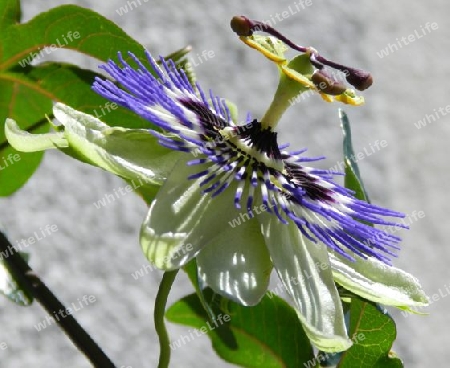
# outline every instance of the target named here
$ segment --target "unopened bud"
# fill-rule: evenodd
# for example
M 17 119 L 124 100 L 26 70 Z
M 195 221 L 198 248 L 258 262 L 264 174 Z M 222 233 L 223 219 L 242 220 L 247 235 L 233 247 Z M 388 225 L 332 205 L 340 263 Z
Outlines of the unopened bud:
M 373 81 L 373 79 L 370 73 L 364 71 L 362 70 L 354 69 L 350 72 L 349 72 L 346 78 L 347 81 L 358 90 L 362 91 L 368 88 L 372 85 Z
M 251 23 L 250 23 L 249 19 L 244 16 L 234 16 L 230 22 L 230 25 L 233 31 L 239 36 L 250 36 L 253 34 L 252 27 Z
M 318 89 L 322 92 L 329 95 L 340 95 L 346 91 L 346 86 L 334 79 L 323 70 L 317 70 L 312 74 L 311 80 Z

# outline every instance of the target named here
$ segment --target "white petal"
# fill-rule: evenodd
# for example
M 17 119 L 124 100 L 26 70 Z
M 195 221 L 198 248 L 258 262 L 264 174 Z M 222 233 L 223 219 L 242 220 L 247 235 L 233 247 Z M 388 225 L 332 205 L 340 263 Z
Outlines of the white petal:
M 65 126 L 65 135 L 71 147 L 89 162 L 106 170 L 128 179 L 139 179 L 151 184 L 161 184 L 180 157 L 180 153 L 172 151 L 159 145 L 156 138 L 145 129 L 127 129 L 119 127 L 110 127 L 98 119 L 90 115 L 80 112 L 58 102 L 53 109 L 55 117 Z
M 53 148 L 58 148 L 67 147 L 68 143 L 64 136 L 64 133 L 32 134 L 20 128 L 14 120 L 10 119 L 6 119 L 5 128 L 5 135 L 8 141 L 16 150 L 24 152 L 31 152 L 40 151 Z
M 362 297 L 369 300 L 386 305 L 401 307 L 424 306 L 428 304 L 428 299 L 422 290 L 418 280 L 411 275 L 397 268 L 385 264 L 371 257 L 366 260 L 356 257 L 354 263 L 338 255 L 330 254 L 330 258 L 335 279 L 340 284 L 345 288 Z
M 322 351 L 342 351 L 348 349 L 352 344 L 347 335 L 341 301 L 334 283 L 326 247 L 322 244 L 317 245 L 306 239 L 294 223 L 290 221 L 287 225 L 281 224 L 273 214 L 265 213 L 258 216 L 274 266 L 286 289 L 293 299 L 299 318 L 303 324 L 304 329 L 313 344 Z
M 156 267 L 167 270 L 181 267 L 191 259 L 207 244 L 229 226 L 228 222 L 240 215 L 234 206 L 234 197 L 235 189 L 230 187 L 213 199 L 210 194 L 203 193 L 204 187 L 200 188 L 199 184 L 203 181 L 204 177 L 194 180 L 188 180 L 188 176 L 200 172 L 209 166 L 203 165 L 188 166 L 186 161 L 193 160 L 193 155 L 185 154 L 183 158 L 179 161 L 159 191 L 149 210 L 148 214 L 141 228 L 140 242 L 146 256 Z
M 221 294 L 243 305 L 256 305 L 264 295 L 269 284 L 272 265 L 258 221 L 254 218 L 237 226 L 230 226 L 218 236 L 211 241 L 197 256 L 197 264 L 200 277 L 217 293 Z

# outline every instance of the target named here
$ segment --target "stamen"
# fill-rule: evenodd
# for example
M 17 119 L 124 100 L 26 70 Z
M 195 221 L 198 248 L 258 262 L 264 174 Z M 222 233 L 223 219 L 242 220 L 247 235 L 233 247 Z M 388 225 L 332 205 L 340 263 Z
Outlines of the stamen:
M 310 55 L 311 63 L 321 70 L 325 64 L 346 74 L 346 81 L 359 90 L 362 91 L 370 87 L 373 83 L 373 79 L 370 73 L 360 69 L 351 68 L 329 60 L 319 54 L 315 49 L 298 45 L 294 43 L 268 24 L 255 20 L 251 20 L 244 16 L 234 16 L 231 21 L 230 25 L 234 32 L 243 37 L 248 37 L 252 35 L 254 31 L 258 31 L 265 32 L 277 38 L 293 49 Z M 341 85 L 339 88 L 343 88 Z

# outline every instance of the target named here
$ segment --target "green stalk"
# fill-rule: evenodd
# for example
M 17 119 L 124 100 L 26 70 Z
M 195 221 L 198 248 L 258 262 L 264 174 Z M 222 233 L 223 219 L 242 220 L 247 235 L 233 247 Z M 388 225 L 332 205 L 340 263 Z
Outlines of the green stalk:
M 169 366 L 171 352 L 170 341 L 164 321 L 167 299 L 176 276 L 178 272 L 178 270 L 165 272 L 159 287 L 155 302 L 154 317 L 155 329 L 158 335 L 160 347 L 160 352 L 158 368 L 168 368 Z

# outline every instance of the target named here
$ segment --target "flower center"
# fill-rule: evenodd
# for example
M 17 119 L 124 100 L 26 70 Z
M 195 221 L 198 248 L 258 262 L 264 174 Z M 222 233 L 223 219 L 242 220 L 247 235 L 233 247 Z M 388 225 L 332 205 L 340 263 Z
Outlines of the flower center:
M 263 129 L 260 123 L 256 119 L 251 122 L 242 126 L 229 126 L 219 131 L 220 135 L 236 148 L 241 153 L 253 158 L 257 162 L 261 163 L 268 167 L 281 171 L 284 171 L 284 165 L 281 159 L 282 157 L 277 144 L 277 134 L 270 129 Z
M 292 214 L 288 203 L 301 203 L 306 199 L 333 202 L 330 192 L 328 183 L 296 163 L 302 160 L 299 155 L 292 155 L 286 152 L 281 152 L 278 145 L 276 132 L 255 119 L 243 125 L 235 125 L 231 120 L 226 118 L 228 114 L 217 104 L 213 104 L 214 110 L 197 101 L 185 98 L 180 100 L 181 104 L 196 115 L 199 125 L 192 128 L 199 133 L 199 141 L 193 142 L 192 150 L 199 149 L 213 165 L 207 170 L 191 176 L 191 178 L 206 177 L 200 184 L 206 187 L 204 192 L 211 192 L 214 196 L 220 193 L 235 179 L 239 181 L 237 194 L 235 200 L 236 205 L 239 209 L 242 195 L 247 191 L 247 208 L 251 208 L 255 191 L 263 190 L 262 196 L 265 203 L 273 202 L 274 207 L 281 206 L 282 211 Z

